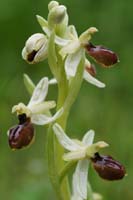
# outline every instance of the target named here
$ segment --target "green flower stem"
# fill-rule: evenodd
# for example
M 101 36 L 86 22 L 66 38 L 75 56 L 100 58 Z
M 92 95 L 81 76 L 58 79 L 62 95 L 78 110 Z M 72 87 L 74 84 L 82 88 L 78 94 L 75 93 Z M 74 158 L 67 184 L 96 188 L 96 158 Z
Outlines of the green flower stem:
M 59 175 L 59 179 L 60 183 L 63 181 L 64 177 L 68 175 L 68 173 L 77 163 L 77 161 L 72 161 L 68 162 L 67 164 L 65 164 L 64 168 L 60 171 Z
M 67 96 L 67 93 L 64 93 L 65 85 L 66 82 L 62 81 L 58 83 L 59 95 L 58 101 L 57 108 L 58 109 L 63 106 L 64 108 L 64 114 L 57 120 L 57 124 L 58 122 L 65 131 L 65 129 L 67 121 L 67 119 L 70 109 L 76 98 L 78 93 L 79 92 L 83 77 L 84 65 L 85 60 L 83 54 L 83 56 L 79 65 L 78 68 L 76 75 L 71 84 Z M 65 164 L 62 158 L 64 151 L 63 147 L 59 144 L 57 140 L 55 140 L 56 154 L 56 158 L 58 171 L 59 173 L 61 169 L 63 169 Z M 69 191 L 68 182 L 67 176 L 66 176 L 61 183 L 61 192 L 63 195 L 63 200 L 70 200 L 70 195 Z M 61 81 L 65 75 L 63 77 L 63 72 L 62 72 L 60 77 Z M 63 67 L 62 69 L 64 69 Z
M 62 200 L 62 197 L 60 191 L 60 187 L 58 177 L 58 172 L 56 168 L 55 161 L 56 158 L 55 157 L 54 141 L 54 136 L 55 138 L 52 128 L 52 124 L 51 124 L 48 130 L 47 137 L 47 153 L 48 167 L 50 180 L 53 186 L 56 193 L 57 198 L 60 200 Z
M 62 107 L 64 107 L 64 112 L 63 114 L 57 121 L 64 130 L 65 130 L 66 125 L 68 116 L 70 111 L 70 109 L 74 102 L 77 97 L 78 93 L 80 89 L 83 77 L 84 65 L 85 61 L 84 54 L 84 50 L 82 56 L 81 61 L 78 67 L 77 72 L 70 85 L 68 89 L 68 81 L 67 81 L 65 72 L 64 67 L 64 62 L 59 54 L 57 53 L 56 48 L 57 48 L 54 43 L 54 38 L 55 36 L 54 31 L 50 36 L 48 48 L 48 53 L 49 57 L 48 58 L 50 67 L 53 74 L 57 80 L 58 82 L 58 95 L 57 110 Z M 48 131 L 48 142 L 47 146 L 48 152 L 48 157 L 49 173 L 51 181 L 56 193 L 58 199 L 61 200 L 70 200 L 70 193 L 67 175 L 65 173 L 65 178 L 60 183 L 59 178 L 59 172 L 64 168 L 65 164 L 65 163 L 62 158 L 62 157 L 64 153 L 64 149 L 59 143 L 55 137 L 51 127 L 50 127 Z

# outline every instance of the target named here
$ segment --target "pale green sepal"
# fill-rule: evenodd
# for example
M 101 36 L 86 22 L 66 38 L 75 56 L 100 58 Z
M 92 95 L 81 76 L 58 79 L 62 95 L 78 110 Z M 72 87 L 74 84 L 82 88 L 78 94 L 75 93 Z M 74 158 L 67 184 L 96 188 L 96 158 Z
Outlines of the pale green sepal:
M 77 68 L 76 74 L 74 78 L 71 81 L 69 89 L 69 92 L 65 102 L 64 107 L 65 110 L 69 110 L 69 109 L 74 102 L 77 96 L 80 89 L 83 78 L 83 75 L 85 63 L 85 57 L 84 53 L 85 53 L 83 49 L 82 51 L 82 57 L 80 62 Z
M 31 108 L 33 106 L 43 102 L 45 99 L 47 95 L 48 91 L 48 79 L 49 78 L 45 77 L 41 79 L 35 88 L 32 96 L 29 102 L 28 107 Z
M 94 139 L 95 133 L 93 130 L 89 130 L 84 136 L 82 140 L 83 144 L 88 146 L 92 144 Z
M 72 151 L 68 153 L 65 153 L 63 156 L 63 160 L 68 161 L 80 160 L 85 158 L 86 154 L 86 153 L 85 149 L 80 149 L 76 151 Z
M 49 80 L 49 85 L 53 85 L 57 84 L 57 80 L 54 78 L 53 78 Z
M 67 34 L 69 35 L 70 39 L 78 39 L 78 35 L 76 29 L 74 25 L 69 25 L 68 27 Z
M 80 35 L 79 39 L 82 44 L 84 44 L 88 43 L 88 42 L 91 38 L 92 34 L 96 33 L 97 31 L 98 33 L 98 29 L 94 28 L 96 27 L 92 27 L 88 29 Z
M 75 200 L 79 198 L 79 199 L 84 200 L 84 199 L 86 200 L 87 198 L 87 184 L 88 174 L 89 162 L 86 158 L 85 160 L 82 160 L 78 162 L 75 172 L 73 176 L 73 192 L 72 197 L 73 195 L 73 200 Z
M 66 58 L 64 57 L 68 54 L 72 54 L 76 52 L 80 47 L 80 43 L 79 40 L 74 40 L 70 42 L 59 51 L 61 52 L 59 52 L 63 59 L 64 58 Z
M 76 74 L 77 68 L 81 60 L 83 54 L 82 53 L 82 49 L 79 49 L 79 50 L 72 54 L 69 54 L 66 59 L 65 64 L 65 69 L 68 80 L 70 77 L 74 77 Z
M 70 43 L 71 40 L 64 39 L 58 36 L 55 36 L 55 43 L 58 45 L 62 47 Z
M 100 81 L 95 78 L 85 70 L 84 71 L 83 78 L 88 82 L 100 88 L 105 88 L 106 85 Z
M 16 111 L 17 115 L 19 115 L 24 113 L 28 116 L 32 115 L 31 114 L 31 111 L 30 110 L 25 104 L 21 103 L 18 104 L 12 107 L 12 113 L 15 113 Z
M 71 40 L 67 39 L 64 39 L 56 35 L 55 36 L 55 43 L 58 45 L 62 47 L 68 44 Z M 47 26 L 43 26 L 42 28 L 45 33 L 49 38 L 51 34 L 51 32 Z
M 41 27 L 43 28 L 44 27 L 48 27 L 48 23 L 47 20 L 45 20 L 42 16 L 36 15 L 37 20 Z
M 103 141 L 98 141 L 100 142 L 95 143 L 88 147 L 86 151 L 86 155 L 90 158 L 94 157 L 94 155 L 97 151 L 98 153 L 100 149 L 104 148 L 109 146 L 109 144 L 108 144 Z
M 51 123 L 55 121 L 62 115 L 64 111 L 62 107 L 60 110 L 59 110 L 51 117 L 48 116 L 43 114 L 34 114 L 36 115 L 33 114 L 31 118 L 31 122 L 34 124 L 41 125 L 45 125 Z
M 34 106 L 32 106 L 32 113 L 36 114 L 40 114 L 44 113 L 49 110 L 55 107 L 56 105 L 55 101 L 47 101 L 43 102 Z
M 55 135 L 56 135 L 59 142 L 64 148 L 70 151 L 75 151 L 80 149 L 82 147 L 79 145 L 73 140 L 68 137 L 60 125 L 56 123 L 57 124 L 54 124 L 53 128 Z
M 35 88 L 35 85 L 31 79 L 27 74 L 24 74 L 23 76 L 24 80 L 24 84 L 29 94 L 32 95 L 33 92 Z

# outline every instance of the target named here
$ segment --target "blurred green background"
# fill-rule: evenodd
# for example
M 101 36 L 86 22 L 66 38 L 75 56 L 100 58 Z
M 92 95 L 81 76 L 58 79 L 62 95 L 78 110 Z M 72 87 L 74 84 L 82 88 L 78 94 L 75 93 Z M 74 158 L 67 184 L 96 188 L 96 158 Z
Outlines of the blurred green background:
M 65 4 L 68 8 L 68 12 L 70 16 L 70 24 L 75 24 L 79 33 L 91 26 L 95 26 L 99 29 L 99 33 L 94 36 L 92 41 L 96 44 L 101 44 L 110 48 L 118 53 L 121 62 L 115 67 L 108 70 L 97 67 L 97 77 L 106 83 L 107 87 L 104 89 L 99 89 L 87 83 L 83 83 L 79 96 L 72 109 L 67 128 L 67 132 L 75 137 L 81 137 L 88 129 L 93 128 L 96 132 L 95 141 L 100 140 L 105 140 L 111 145 L 104 153 L 110 154 L 123 163 L 126 167 L 128 175 L 123 181 L 113 182 L 108 182 L 100 179 L 91 167 L 89 177 L 94 191 L 103 194 L 105 200 L 126 200 L 124 199 L 133 200 L 133 194 L 132 185 L 133 177 L 133 157 L 132 153 L 133 135 L 133 110 L 132 106 L 133 100 L 133 69 L 132 65 L 133 51 L 133 16 L 132 12 L 133 0 L 113 0 L 109 1 L 105 0 L 60 0 L 60 3 Z M 0 199 L 13 200 L 45 200 L 55 199 L 48 177 L 45 148 L 46 138 L 46 128 L 42 127 L 36 127 L 36 139 L 34 144 L 28 149 L 12 152 L 8 145 L 7 129 L 17 123 L 16 116 L 11 114 L 11 107 L 21 101 L 27 103 L 29 97 L 24 86 L 22 77 L 23 73 L 27 73 L 37 83 L 40 78 L 44 76 L 52 77 L 46 61 L 37 65 L 30 66 L 23 61 L 21 57 L 21 51 L 27 38 L 34 33 L 42 31 L 36 20 L 35 15 L 38 14 L 47 17 L 47 8 L 48 0 L 24 0 L 20 1 L 16 0 L 0 0 L 0 21 L 1 25 L 0 30 L 0 91 Z M 56 98 L 56 93 L 55 86 L 51 86 L 50 90 L 49 99 Z

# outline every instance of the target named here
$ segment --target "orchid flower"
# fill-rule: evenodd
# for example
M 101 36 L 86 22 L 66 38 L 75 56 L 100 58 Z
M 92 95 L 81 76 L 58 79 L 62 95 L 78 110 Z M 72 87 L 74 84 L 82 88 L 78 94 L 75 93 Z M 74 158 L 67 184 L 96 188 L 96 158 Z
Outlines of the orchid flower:
M 29 117 L 31 121 L 33 124 L 42 125 L 48 124 L 56 120 L 62 114 L 63 110 L 64 109 L 59 109 L 61 110 L 57 111 L 55 115 L 51 116 L 50 115 L 50 109 L 54 108 L 56 105 L 55 101 L 45 101 L 48 91 L 48 83 L 49 85 L 48 79 L 49 78 L 45 77 L 41 79 L 37 85 L 34 90 L 31 98 L 27 106 L 23 103 L 19 103 L 18 105 L 13 106 L 12 110 L 13 114 L 15 112 L 18 114 L 16 115 L 20 115 L 24 113 L 25 113 L 27 117 Z
M 68 44 L 61 48 L 60 53 L 63 58 L 67 58 L 65 60 L 65 69 L 68 80 L 69 79 L 75 76 L 77 69 L 82 57 L 82 52 L 85 51 L 85 46 L 91 38 L 92 34 L 93 34 L 98 31 L 95 27 L 92 27 L 87 30 L 83 33 L 81 34 L 79 38 L 76 30 L 74 26 L 72 25 L 71 25 L 68 27 L 69 33 L 67 34 L 71 35 L 72 40 Z M 86 67 L 89 68 L 91 68 L 91 64 L 86 57 L 85 64 L 85 69 L 83 74 L 83 78 L 88 82 L 100 88 L 104 88 L 105 86 L 105 84 L 101 82 L 92 76 L 86 69 Z
M 89 130 L 84 136 L 82 140 L 83 141 L 75 140 L 74 140 L 68 137 L 59 124 L 57 124 L 57 123 L 53 125 L 53 129 L 55 134 L 56 135 L 59 142 L 66 150 L 71 151 L 63 155 L 63 159 L 66 161 L 71 161 L 76 160 L 78 161 L 75 172 L 74 171 L 73 178 L 73 189 L 72 200 L 82 200 L 87 199 L 87 184 L 89 163 L 92 157 L 94 157 L 95 153 L 99 151 L 100 149 L 108 146 L 108 144 L 102 141 L 98 142 L 93 144 L 94 136 L 94 132 L 93 130 Z

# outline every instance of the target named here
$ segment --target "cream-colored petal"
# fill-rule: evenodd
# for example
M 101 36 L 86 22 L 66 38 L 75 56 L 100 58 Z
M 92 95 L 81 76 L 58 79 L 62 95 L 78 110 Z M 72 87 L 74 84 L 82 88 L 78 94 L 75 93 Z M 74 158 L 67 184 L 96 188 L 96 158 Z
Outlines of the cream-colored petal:
M 48 79 L 49 78 L 45 77 L 41 79 L 35 88 L 32 96 L 28 105 L 29 108 L 34 105 L 41 103 L 44 101 L 48 92 Z
M 18 104 L 14 106 L 13 105 L 12 112 L 13 113 L 15 113 L 16 111 L 17 115 L 19 115 L 24 113 L 29 117 L 31 115 L 31 111 L 30 110 L 25 104 L 21 103 Z
M 78 35 L 76 29 L 74 25 L 69 25 L 68 28 L 67 32 L 68 31 L 67 35 L 68 34 L 70 38 L 74 39 L 78 39 Z
M 54 133 L 55 133 L 60 144 L 66 149 L 70 151 L 75 151 L 80 149 L 82 147 L 79 145 L 74 141 L 68 137 L 60 125 L 56 123 L 56 125 L 55 123 L 53 127 Z
M 54 78 L 53 78 L 49 80 L 49 84 L 52 85 L 53 85 L 57 84 L 57 80 Z
M 56 105 L 55 101 L 46 101 L 44 102 L 43 102 L 39 104 L 34 105 L 30 107 L 32 111 L 33 114 L 42 114 L 49 110 L 50 109 L 54 108 Z
M 70 153 L 65 153 L 63 156 L 63 160 L 68 161 L 77 160 L 84 159 L 86 155 L 86 151 L 84 147 L 83 149 L 80 149 L 76 151 L 68 152 Z
M 55 115 L 54 115 L 51 117 L 50 117 L 46 115 L 40 114 L 36 114 L 32 115 L 31 120 L 32 123 L 34 124 L 41 125 L 45 125 L 53 122 L 59 118 L 62 114 L 64 110 L 62 108 L 56 112 Z
M 79 40 L 74 40 L 70 42 L 59 51 L 61 52 L 59 52 L 62 57 L 63 57 L 64 59 L 67 54 L 72 54 L 76 52 L 80 47 L 80 43 Z
M 88 82 L 100 88 L 104 88 L 105 86 L 106 85 L 95 78 L 91 75 L 85 70 L 84 73 L 83 78 Z
M 73 196 L 77 196 L 84 200 L 84 199 L 86 200 L 87 198 L 87 184 L 88 174 L 89 162 L 86 158 L 85 160 L 82 160 L 78 162 L 75 172 L 73 176 Z
M 83 144 L 87 146 L 91 145 L 93 143 L 94 137 L 95 134 L 93 130 L 89 130 L 84 136 L 82 140 Z
M 68 80 L 70 77 L 74 77 L 76 73 L 77 69 L 78 66 L 81 60 L 83 53 L 82 55 L 82 51 L 84 50 L 80 49 L 79 50 L 72 54 L 69 54 L 66 59 L 65 64 L 65 69 Z

